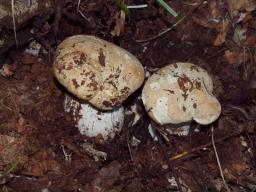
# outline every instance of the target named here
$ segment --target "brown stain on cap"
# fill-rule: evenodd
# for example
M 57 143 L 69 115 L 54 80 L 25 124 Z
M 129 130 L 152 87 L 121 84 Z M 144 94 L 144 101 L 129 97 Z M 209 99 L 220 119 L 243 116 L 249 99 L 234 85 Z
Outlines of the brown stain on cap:
M 103 50 L 101 47 L 99 51 L 99 56 L 98 57 L 100 65 L 105 66 L 105 56 L 103 52 Z

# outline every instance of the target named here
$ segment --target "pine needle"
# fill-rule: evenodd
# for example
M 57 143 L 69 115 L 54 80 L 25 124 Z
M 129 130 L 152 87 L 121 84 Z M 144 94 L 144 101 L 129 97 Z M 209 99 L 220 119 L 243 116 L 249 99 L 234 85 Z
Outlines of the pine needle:
M 225 180 L 221 165 L 218 154 L 216 148 L 214 140 L 214 129 L 212 125 L 211 129 L 212 137 L 212 144 L 216 158 L 217 162 L 220 172 L 223 183 L 225 187 L 228 192 L 231 192 Z

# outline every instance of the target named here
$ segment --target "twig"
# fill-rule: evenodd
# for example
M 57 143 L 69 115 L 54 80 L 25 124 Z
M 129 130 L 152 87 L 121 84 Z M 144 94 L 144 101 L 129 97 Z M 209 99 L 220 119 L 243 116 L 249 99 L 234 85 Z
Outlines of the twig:
M 196 147 L 188 151 L 183 152 L 168 159 L 171 161 L 177 160 L 185 157 L 188 155 L 198 151 L 202 149 L 213 145 L 212 144 L 210 141 L 209 143 Z M 215 139 L 215 143 L 219 143 L 229 138 L 239 135 L 244 131 L 240 130 L 224 137 L 220 138 L 216 140 Z
M 46 39 L 41 36 L 37 35 L 34 35 L 34 37 L 36 40 L 37 41 L 49 52 L 50 52 L 51 55 L 54 55 L 54 53 L 53 49 L 52 49 L 50 44 L 48 43 Z
M 127 8 L 130 9 L 137 9 L 146 8 L 149 6 L 146 4 L 143 4 L 139 5 L 128 5 Z
M 129 152 L 132 163 L 134 161 L 133 158 L 132 152 L 131 149 L 129 142 L 129 140 L 127 136 L 126 140 Z
M 77 7 L 77 13 L 79 11 L 81 0 L 78 0 Z
M 180 185 L 178 174 L 173 165 L 169 160 L 167 156 L 167 153 L 166 148 L 160 137 L 159 136 L 158 142 L 163 151 L 165 159 L 168 165 L 168 167 L 172 173 L 177 184 L 178 190 L 180 192 L 184 191 L 182 189 L 181 183 Z
M 14 2 L 14 0 L 11 1 L 12 16 L 13 25 L 14 31 L 14 36 L 16 44 L 17 49 L 18 47 L 18 43 L 16 31 L 15 15 Z
M 87 22 L 91 24 L 91 22 L 79 9 L 78 12 Z
M 212 58 L 216 56 L 226 50 L 228 48 L 223 48 L 219 50 L 212 54 L 211 56 L 207 57 L 205 61 L 207 61 Z
M 239 111 L 245 116 L 247 120 L 252 120 L 250 121 L 256 120 L 256 118 L 252 117 L 242 108 L 238 106 L 232 105 L 228 104 L 230 105 L 226 105 L 226 106 Z
M 248 74 L 246 62 L 247 58 L 246 57 L 246 49 L 247 48 L 243 47 L 243 66 L 242 64 L 243 68 L 244 76 L 247 81 L 248 79 Z
M 180 192 L 184 191 L 182 189 L 181 183 L 180 185 L 178 174 L 173 165 L 169 160 L 167 156 L 167 151 L 165 145 L 162 140 L 162 138 L 157 135 L 155 136 L 158 138 L 157 140 L 160 147 L 161 148 L 164 155 L 164 157 L 168 165 L 168 167 L 172 173 L 177 184 L 178 191 Z M 153 127 L 151 128 L 155 130 L 153 131 L 157 134 L 158 128 L 157 130 L 155 126 L 151 126 Z
M 64 155 L 66 161 L 70 163 L 72 160 L 72 153 L 68 154 L 67 153 L 63 144 L 61 144 L 61 148 Z
M 142 43 L 154 40 L 158 38 L 166 33 L 170 31 L 183 21 L 187 16 L 184 16 L 180 19 L 174 24 L 169 28 L 168 28 L 156 35 L 147 39 L 138 40 L 134 40 L 137 41 L 135 42 Z
M 59 24 L 62 17 L 62 9 L 60 3 L 56 1 L 56 5 L 54 6 L 56 6 L 55 10 L 54 19 L 54 29 L 53 27 L 54 31 L 55 41 L 57 43 L 58 36 L 59 32 Z
M 138 40 L 134 40 L 137 41 L 135 42 L 142 43 L 154 40 L 160 37 L 173 29 L 180 24 L 183 20 L 189 16 L 195 11 L 203 4 L 204 0 L 202 0 L 197 7 L 196 7 L 192 10 L 186 15 L 182 17 L 175 23 L 170 27 L 166 29 L 158 34 L 147 39 Z
M 227 191 L 230 192 L 230 190 L 225 180 L 222 169 L 219 158 L 216 148 L 214 140 L 214 129 L 212 125 L 211 130 L 211 135 L 212 143 L 213 147 L 217 162 L 219 168 L 223 183 Z

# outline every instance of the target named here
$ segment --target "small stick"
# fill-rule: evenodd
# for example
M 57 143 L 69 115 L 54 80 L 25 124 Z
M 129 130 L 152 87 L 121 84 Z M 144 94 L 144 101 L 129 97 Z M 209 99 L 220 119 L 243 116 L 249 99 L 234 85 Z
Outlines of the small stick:
M 77 13 L 79 11 L 81 0 L 78 0 L 77 7 Z
M 61 148 L 64 155 L 65 160 L 70 163 L 72 160 L 72 153 L 68 154 L 67 153 L 63 144 L 61 144 Z
M 174 24 L 169 28 L 168 28 L 156 35 L 147 39 L 138 40 L 134 40 L 137 41 L 135 42 L 142 43 L 154 40 L 158 38 L 166 33 L 170 31 L 183 21 L 186 17 L 187 16 L 184 16 L 180 19 Z
M 132 154 L 132 150 L 129 142 L 130 142 L 129 136 L 130 134 L 130 128 L 129 130 L 130 127 L 128 123 L 128 128 L 125 135 L 127 145 L 130 157 L 132 163 L 133 161 L 134 163 L 133 155 Z
M 178 191 L 181 192 L 183 191 L 180 183 L 179 180 L 178 174 L 173 165 L 169 160 L 166 154 L 167 153 L 166 150 L 165 146 L 161 138 L 159 136 L 158 142 L 160 147 L 161 147 L 164 154 L 165 159 L 168 165 L 169 170 L 171 171 L 174 177 L 177 184 Z
M 212 143 L 213 147 L 217 162 L 220 172 L 223 183 L 227 191 L 230 192 L 230 190 L 225 180 L 222 169 L 219 158 L 216 148 L 214 140 L 214 129 L 212 125 L 211 129 L 211 133 Z
M 171 161 L 177 160 L 183 158 L 188 155 L 192 153 L 196 152 L 204 148 L 212 146 L 212 142 L 205 144 L 194 148 L 188 151 L 183 152 L 168 159 Z M 242 133 L 241 129 L 240 131 L 238 131 L 224 137 L 220 138 L 215 141 L 215 143 L 219 143 L 227 139 L 241 134 Z
M 13 24 L 14 32 L 14 36 L 16 44 L 17 49 L 18 47 L 18 43 L 16 31 L 15 15 L 14 2 L 14 0 L 11 1 L 12 16 Z
M 57 43 L 58 36 L 59 30 L 59 24 L 62 17 L 62 12 L 60 3 L 56 1 L 56 5 L 54 6 L 56 6 L 55 10 L 54 21 L 54 29 L 53 27 L 54 31 L 55 41 Z
M 222 49 L 221 49 L 217 51 L 214 53 L 212 54 L 214 55 L 212 55 L 207 58 L 206 57 L 206 61 L 207 61 L 212 58 L 216 56 L 226 50 L 228 48 L 224 48 Z
M 240 112 L 245 116 L 247 120 L 252 120 L 250 121 L 256 120 L 256 118 L 252 117 L 242 108 L 241 107 L 229 104 L 227 105 L 226 106 L 239 111 Z
M 137 9 L 146 8 L 149 6 L 146 4 L 143 4 L 139 5 L 130 5 L 126 7 L 129 9 Z
M 159 130 L 154 126 L 152 126 L 152 130 L 153 128 L 156 133 L 156 137 L 158 138 L 157 142 L 158 140 L 158 144 L 160 148 L 161 148 L 163 153 L 164 153 L 164 157 L 168 165 L 168 169 L 172 172 L 174 178 L 177 184 L 178 191 L 180 192 L 184 191 L 182 189 L 181 183 L 180 185 L 178 174 L 173 165 L 172 162 L 170 162 L 167 156 L 167 153 L 166 148 L 164 142 L 163 142 L 161 137 L 158 136 L 159 132 Z
M 127 136 L 126 140 L 129 152 L 132 163 L 134 161 L 133 158 L 132 152 L 131 149 L 129 142 L 129 140 Z
M 78 12 L 87 22 L 91 24 L 91 22 L 79 9 Z

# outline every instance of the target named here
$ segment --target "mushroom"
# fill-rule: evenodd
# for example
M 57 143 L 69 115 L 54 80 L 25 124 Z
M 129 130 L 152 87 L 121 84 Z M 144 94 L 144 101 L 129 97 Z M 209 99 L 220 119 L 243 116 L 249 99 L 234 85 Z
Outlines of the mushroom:
M 193 120 L 200 124 L 205 125 L 212 123 L 219 117 L 221 110 L 221 105 L 212 93 L 213 91 L 213 83 L 211 78 L 205 70 L 191 63 L 186 63 L 178 62 L 166 66 L 160 69 L 149 78 L 145 84 L 142 91 L 142 98 L 145 108 L 152 119 L 157 123 L 162 125 L 167 124 L 179 124 Z
M 141 86 L 144 80 L 144 70 L 138 59 L 133 55 L 127 51 L 111 43 L 94 36 L 82 35 L 77 35 L 65 39 L 58 47 L 57 49 L 53 66 L 55 76 L 62 85 L 70 92 L 79 98 L 87 101 L 98 109 L 105 110 L 111 110 L 118 106 L 130 95 Z
M 144 70 L 138 59 L 133 55 L 127 51 L 111 43 L 94 36 L 82 35 L 77 35 L 66 38 L 57 48 L 53 65 L 54 77 L 74 96 L 67 96 L 64 104 L 66 110 L 71 112 L 76 121 L 76 125 L 80 131 L 81 134 L 84 134 L 90 137 L 94 137 L 101 135 L 104 140 L 113 138 L 115 134 L 120 131 L 123 123 L 124 114 L 124 110 L 122 106 L 123 101 L 143 84 L 144 78 Z

